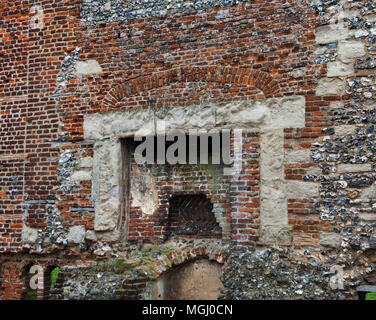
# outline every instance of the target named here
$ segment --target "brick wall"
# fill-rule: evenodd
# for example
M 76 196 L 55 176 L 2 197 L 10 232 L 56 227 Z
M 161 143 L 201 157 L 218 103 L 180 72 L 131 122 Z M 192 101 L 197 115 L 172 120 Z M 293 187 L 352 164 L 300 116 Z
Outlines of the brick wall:
M 292 245 L 299 247 L 319 247 L 321 232 L 331 232 L 336 228 L 320 216 L 334 206 L 325 190 L 326 178 L 317 178 L 331 168 L 322 158 L 315 160 L 315 152 L 324 144 L 323 137 L 333 135 L 331 128 L 336 125 L 353 124 L 348 118 L 344 118 L 341 105 L 358 113 L 359 87 L 323 92 L 321 79 L 328 76 L 327 57 L 333 57 L 333 42 L 320 40 L 328 50 L 318 58 L 316 39 L 320 23 L 325 22 L 323 11 L 302 1 L 239 1 L 235 5 L 220 1 L 203 5 L 200 1 L 195 8 L 164 10 L 160 0 L 157 9 L 125 12 L 104 0 L 98 8 L 87 2 L 55 0 L 3 1 L 0 6 L 0 252 L 3 258 L 10 253 L 26 254 L 31 250 L 52 255 L 78 244 L 72 240 L 71 227 L 83 227 L 85 236 L 95 228 L 95 213 L 90 163 L 94 153 L 94 141 L 85 139 L 83 125 L 85 116 L 91 114 L 145 109 L 162 110 L 167 107 L 214 104 L 231 101 L 268 99 L 293 96 L 305 97 L 305 128 L 284 130 L 284 155 L 291 160 L 283 163 L 287 189 L 288 224 L 292 229 Z M 243 132 L 243 169 L 237 177 L 223 176 L 216 167 L 181 166 L 178 173 L 168 166 L 150 167 L 158 209 L 146 215 L 130 194 L 129 216 L 121 216 L 119 225 L 128 227 L 126 236 L 131 242 L 164 242 L 170 197 L 181 194 L 204 194 L 222 214 L 223 239 L 238 245 L 263 245 L 259 242 L 260 216 L 260 133 L 257 129 Z M 1 267 L 3 297 L 20 298 L 20 272 L 3 263 Z M 27 232 L 34 243 L 22 243 L 22 231 Z M 361 126 L 370 122 L 357 115 L 355 121 Z M 83 238 L 79 250 L 86 251 Z M 42 26 L 35 21 L 36 17 L 41 17 Z M 362 71 L 361 76 L 368 77 L 368 72 Z M 364 70 L 360 61 L 358 70 Z
M 91 156 L 92 145 L 84 141 L 82 123 L 84 114 L 95 112 L 115 111 L 130 108 L 156 108 L 168 105 L 178 106 L 197 103 L 230 101 L 288 95 L 305 95 L 307 100 L 307 128 L 296 134 L 286 133 L 286 138 L 291 139 L 293 144 L 306 143 L 319 135 L 323 126 L 327 125 L 324 109 L 328 102 L 314 96 L 315 79 L 323 72 L 323 66 L 314 64 L 311 55 L 313 51 L 315 17 L 307 7 L 275 1 L 267 5 L 263 2 L 249 2 L 229 7 L 205 10 L 205 14 L 174 14 L 165 18 L 137 19 L 124 23 L 118 22 L 94 24 L 80 22 L 80 2 L 52 2 L 40 1 L 33 4 L 43 7 L 45 26 L 42 30 L 32 28 L 28 23 L 30 4 L 22 4 L 12 7 L 12 15 L 6 10 L 1 13 L 8 20 L 15 29 L 15 19 L 19 19 L 17 31 L 20 39 L 5 42 L 19 50 L 19 54 L 27 63 L 27 71 L 12 65 L 15 70 L 28 81 L 27 93 L 27 108 L 18 101 L 9 103 L 18 105 L 23 112 L 22 119 L 9 122 L 7 131 L 12 139 L 20 139 L 20 153 L 24 158 L 16 160 L 20 163 L 2 171 L 13 183 L 12 188 L 2 191 L 15 199 L 2 202 L 2 206 L 10 206 L 2 214 L 21 214 L 27 212 L 25 223 L 31 227 L 45 227 L 48 215 L 47 204 L 57 207 L 63 226 L 80 225 L 93 229 L 93 211 L 77 211 L 81 208 L 93 208 L 90 198 L 91 184 L 89 180 L 81 180 L 65 189 L 61 180 L 65 178 L 59 161 L 64 152 L 80 156 Z M 76 74 L 73 65 L 76 61 L 96 60 L 102 69 L 98 74 Z M 252 211 L 252 203 L 257 203 L 257 195 L 244 208 L 233 206 L 238 215 Z M 4 96 L 13 96 L 14 86 L 6 86 Z M 183 81 L 176 82 L 175 73 L 170 71 L 176 70 L 185 77 Z M 241 193 L 233 196 L 238 198 L 239 203 L 249 201 Z M 270 24 L 274 15 L 279 15 L 278 23 Z M 253 178 L 245 176 L 244 182 L 251 185 Z M 238 239 L 250 236 L 240 236 L 239 231 L 233 231 Z M 9 117 L 15 117 L 17 113 L 13 107 Z M 8 148 L 3 154 L 15 153 Z M 14 148 L 15 144 L 11 142 L 9 148 Z M 253 184 L 257 186 L 257 175 Z M 16 59 L 12 53 L 10 59 Z M 8 64 L 3 69 L 10 69 Z

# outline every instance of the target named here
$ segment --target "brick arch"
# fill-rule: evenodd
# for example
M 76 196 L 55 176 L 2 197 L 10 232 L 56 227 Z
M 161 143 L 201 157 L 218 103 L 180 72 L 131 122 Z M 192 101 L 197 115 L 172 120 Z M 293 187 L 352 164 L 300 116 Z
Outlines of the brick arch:
M 125 98 L 141 92 L 163 87 L 176 82 L 210 82 L 236 84 L 246 85 L 251 87 L 255 87 L 263 92 L 266 98 L 278 92 L 280 88 L 278 82 L 268 73 L 249 68 L 210 66 L 196 66 L 192 67 L 182 67 L 156 73 L 128 80 L 118 85 L 109 92 L 103 100 L 103 106 L 110 108 Z
M 228 254 L 223 248 L 219 247 L 215 249 L 205 246 L 201 246 L 193 248 L 184 247 L 174 251 L 168 255 L 165 259 L 158 259 L 154 261 L 155 267 L 150 269 L 154 271 L 152 277 L 152 278 L 156 279 L 179 266 L 184 264 L 190 262 L 194 261 L 198 259 L 207 259 L 210 261 L 214 261 L 220 264 L 224 264 L 228 258 Z

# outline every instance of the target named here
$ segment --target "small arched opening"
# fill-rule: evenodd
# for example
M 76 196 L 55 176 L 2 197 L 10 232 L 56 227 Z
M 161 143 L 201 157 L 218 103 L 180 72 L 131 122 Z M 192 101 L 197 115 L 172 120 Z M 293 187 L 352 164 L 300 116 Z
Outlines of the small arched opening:
M 220 278 L 221 265 L 215 261 L 210 261 L 204 258 L 201 258 L 181 265 L 171 270 L 162 276 L 152 284 L 151 299 L 160 300 L 217 300 L 223 288 L 223 285 Z
M 178 195 L 171 198 L 169 202 L 169 212 L 167 230 L 167 238 L 177 237 L 202 238 L 222 238 L 222 230 L 213 212 L 213 205 L 210 200 L 203 194 L 194 194 L 192 195 Z

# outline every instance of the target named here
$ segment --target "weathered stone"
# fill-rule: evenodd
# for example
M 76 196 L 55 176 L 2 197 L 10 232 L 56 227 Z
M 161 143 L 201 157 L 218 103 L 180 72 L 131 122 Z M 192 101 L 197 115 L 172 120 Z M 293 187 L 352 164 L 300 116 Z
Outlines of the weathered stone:
M 85 235 L 85 239 L 93 241 L 96 241 L 97 240 L 96 233 L 92 230 L 87 230 Z
M 132 198 L 132 206 L 136 207 L 140 207 L 143 213 L 149 215 L 153 214 L 157 208 L 158 200 L 158 195 L 155 182 L 153 177 L 149 171 L 145 168 L 141 168 L 136 165 L 132 167 L 130 181 L 131 184 L 130 191 Z
M 261 151 L 260 158 L 260 179 L 261 183 L 260 188 L 260 236 L 262 242 L 273 243 L 290 243 L 291 239 L 290 235 L 290 231 L 288 227 L 288 220 L 286 190 L 286 183 L 284 179 L 284 153 L 283 149 L 284 143 L 284 133 L 282 129 L 275 129 L 262 132 L 260 140 L 260 147 Z
M 305 123 L 305 97 L 297 96 L 292 97 L 276 98 L 261 100 L 235 102 L 204 106 L 200 105 L 183 107 L 178 107 L 166 108 L 155 113 L 149 109 L 141 109 L 107 113 L 105 114 L 90 114 L 85 116 L 84 127 L 84 134 L 86 139 L 92 139 L 97 140 L 112 136 L 129 137 L 136 135 L 141 136 L 154 135 L 156 131 L 162 134 L 174 130 L 180 130 L 187 133 L 193 129 L 218 130 L 228 128 L 233 129 L 266 128 L 297 128 L 304 127 Z
M 82 181 L 91 180 L 92 176 L 92 173 L 90 169 L 81 169 L 83 170 L 74 171 L 71 177 L 72 179 L 72 181 Z
M 340 247 L 341 243 L 341 235 L 333 232 L 320 232 L 319 238 L 320 240 L 320 245 L 325 246 L 336 248 Z
M 108 242 L 119 241 L 120 239 L 122 234 L 121 233 L 119 230 L 114 230 L 110 232 L 96 232 L 96 234 L 97 240 L 102 241 L 110 241 Z
M 338 165 L 337 170 L 338 173 L 346 173 L 365 172 L 371 172 L 372 170 L 372 164 L 365 163 L 367 164 L 342 164 Z
M 356 126 L 352 125 L 343 125 L 339 126 L 336 126 L 335 129 L 335 134 L 339 136 L 344 136 L 353 134 L 356 128 Z
M 319 184 L 317 183 L 312 182 L 294 181 L 287 181 L 287 198 L 293 198 L 291 199 L 300 198 L 313 198 L 318 196 L 319 194 L 319 187 L 318 189 Z
M 376 222 L 376 214 L 374 213 L 360 213 L 359 216 L 363 221 L 372 222 Z
M 24 223 L 22 231 L 22 242 L 25 243 L 32 244 L 36 242 L 38 238 L 38 230 L 27 226 Z
M 344 21 L 346 19 L 354 17 L 359 15 L 359 10 L 356 8 L 350 8 L 348 9 L 344 9 L 340 10 L 338 15 L 339 21 Z
M 376 22 L 376 14 L 372 13 L 373 14 L 369 14 L 364 17 L 368 22 Z
M 338 57 L 343 63 L 349 63 L 353 62 L 356 58 L 359 58 L 365 55 L 367 51 L 363 42 L 358 40 L 348 40 L 344 41 L 339 42 L 337 51 Z
M 342 95 L 345 91 L 345 82 L 342 80 L 338 78 L 323 78 L 321 79 L 320 79 L 316 89 L 316 95 L 320 96 L 331 95 Z
M 362 199 L 367 200 L 372 199 L 376 199 L 376 185 L 374 184 L 370 185 L 372 186 L 362 189 L 361 196 Z
M 317 28 L 316 28 L 315 32 L 316 38 L 316 43 L 321 44 L 326 44 L 338 41 L 338 40 L 347 39 L 349 36 L 349 31 L 347 27 L 342 24 L 338 24 L 334 25 L 332 24 L 328 24 L 330 25 L 321 26 Z
M 115 229 L 117 225 L 118 218 L 120 213 L 120 201 L 116 199 L 117 200 L 112 200 L 102 201 L 96 204 L 96 211 L 94 227 L 95 231 L 111 231 Z
M 72 243 L 76 244 L 83 243 L 85 238 L 86 230 L 84 226 L 74 226 L 69 229 L 68 238 L 68 243 Z
M 328 69 L 327 76 L 330 77 L 342 77 L 354 74 L 354 69 L 352 64 L 345 64 L 339 61 L 335 61 L 333 62 L 329 62 L 328 65 Z
M 121 209 L 120 192 L 120 171 L 122 167 L 121 164 L 121 145 L 116 141 L 109 141 L 103 142 L 97 141 L 94 146 L 93 170 L 92 185 L 92 196 L 95 203 L 95 216 L 94 227 L 95 231 L 106 231 L 110 232 L 115 229 Z
M 332 101 L 331 103 L 330 101 L 330 106 L 328 106 L 332 109 L 336 109 L 343 108 L 344 106 L 344 102 L 340 101 Z
M 77 76 L 78 75 L 83 75 L 98 74 L 102 72 L 102 69 L 99 64 L 96 60 L 88 60 L 86 61 L 77 61 L 75 67 Z
M 311 150 L 309 149 L 294 149 L 286 152 L 285 159 L 286 163 L 307 163 L 311 162 Z
M 260 227 L 260 242 L 264 244 L 275 244 L 286 245 L 291 244 L 292 240 L 292 227 L 288 226 L 268 225 L 264 225 Z
M 77 167 L 82 168 L 92 168 L 93 164 L 93 158 L 91 157 L 85 157 L 80 159 L 79 166 Z

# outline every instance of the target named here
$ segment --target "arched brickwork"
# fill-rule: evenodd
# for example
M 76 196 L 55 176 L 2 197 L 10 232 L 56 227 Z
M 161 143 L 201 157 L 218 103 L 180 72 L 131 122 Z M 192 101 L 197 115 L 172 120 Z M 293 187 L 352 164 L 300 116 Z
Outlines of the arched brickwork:
M 209 259 L 210 261 L 214 261 L 220 264 L 224 264 L 228 259 L 228 255 L 222 247 L 218 247 L 215 249 L 209 246 L 201 246 L 192 248 L 184 247 L 174 251 L 168 255 L 167 259 L 157 259 L 154 263 L 157 268 L 154 268 L 154 272 L 152 278 L 156 279 L 178 266 L 194 260 L 202 258 Z
M 210 66 L 195 66 L 193 67 L 183 67 L 160 72 L 153 74 L 129 80 L 118 85 L 107 94 L 103 101 L 102 105 L 110 109 L 123 99 L 138 93 L 145 91 L 163 87 L 176 82 L 197 82 L 201 81 L 235 84 L 255 87 L 263 92 L 266 98 L 271 97 L 279 91 L 279 84 L 270 74 L 249 68 Z
M 144 299 L 145 288 L 148 282 L 157 280 L 166 274 L 187 263 L 200 259 L 207 259 L 210 261 L 214 261 L 220 264 L 224 264 L 228 258 L 228 253 L 221 247 L 203 246 L 191 248 L 185 247 L 179 249 L 172 252 L 166 257 L 162 259 L 156 259 L 148 269 L 150 272 L 148 276 L 140 276 L 136 279 L 125 280 L 123 288 L 115 291 L 115 299 L 122 300 L 137 300 Z

